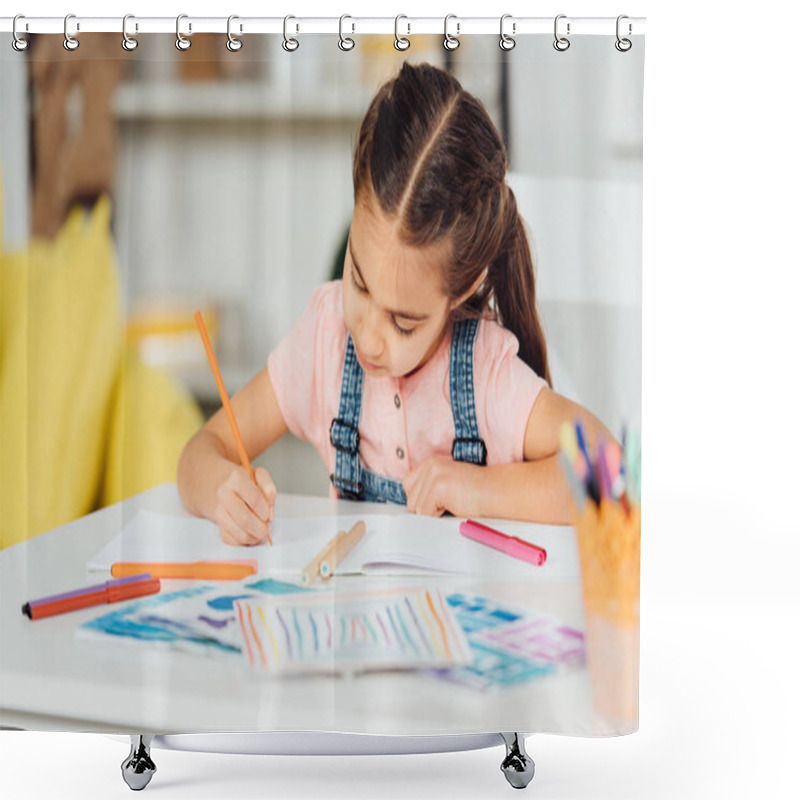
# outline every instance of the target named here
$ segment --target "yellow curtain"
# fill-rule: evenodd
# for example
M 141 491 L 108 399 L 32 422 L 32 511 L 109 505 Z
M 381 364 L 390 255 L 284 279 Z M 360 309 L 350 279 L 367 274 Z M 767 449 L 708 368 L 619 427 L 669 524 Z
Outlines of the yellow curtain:
M 0 249 L 0 547 L 6 547 L 160 483 L 174 480 L 178 456 L 185 441 L 203 423 L 198 407 L 177 382 L 165 373 L 142 364 L 136 352 L 126 350 L 114 244 L 110 228 L 111 201 L 104 194 L 89 212 L 74 207 L 53 241 L 34 237 L 24 249 L 10 254 Z

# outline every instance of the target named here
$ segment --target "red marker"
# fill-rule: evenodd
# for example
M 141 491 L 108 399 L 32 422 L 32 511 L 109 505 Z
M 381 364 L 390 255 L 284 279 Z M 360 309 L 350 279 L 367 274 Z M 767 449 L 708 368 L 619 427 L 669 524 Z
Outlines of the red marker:
M 501 551 L 508 555 L 540 566 L 545 563 L 547 555 L 546 550 L 522 539 L 502 533 L 487 526 L 472 520 L 466 520 L 460 524 L 460 531 L 462 535 L 480 543 Z
M 148 574 L 139 574 L 93 586 L 28 602 L 22 608 L 22 613 L 34 620 L 106 603 L 112 603 L 160 592 L 160 580 Z

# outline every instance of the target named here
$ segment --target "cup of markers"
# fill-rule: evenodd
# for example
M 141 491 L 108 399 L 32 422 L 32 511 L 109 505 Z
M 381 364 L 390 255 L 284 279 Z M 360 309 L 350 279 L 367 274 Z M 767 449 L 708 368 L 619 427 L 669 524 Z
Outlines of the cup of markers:
M 575 520 L 581 568 L 587 660 L 591 680 L 594 713 L 619 733 L 636 730 L 638 725 L 640 556 L 641 528 L 641 451 L 638 431 L 624 431 L 621 445 L 614 441 L 597 440 L 591 452 L 580 420 L 573 424 L 565 423 L 560 430 L 560 460 L 572 492 L 575 508 Z

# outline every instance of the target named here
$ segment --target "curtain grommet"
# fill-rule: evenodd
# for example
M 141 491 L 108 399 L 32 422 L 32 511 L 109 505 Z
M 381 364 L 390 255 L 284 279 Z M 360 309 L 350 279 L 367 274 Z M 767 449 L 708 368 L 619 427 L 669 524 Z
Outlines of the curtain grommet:
M 239 52 L 243 46 L 242 40 L 233 36 L 231 32 L 231 21 L 240 18 L 236 15 L 232 15 L 228 17 L 227 28 L 227 37 L 226 48 L 231 52 Z M 240 24 L 240 32 L 242 31 L 242 27 Z
M 136 49 L 139 43 L 137 39 L 128 35 L 127 32 L 127 19 L 135 19 L 134 15 L 130 14 L 126 14 L 123 19 L 122 30 L 123 38 L 121 44 L 122 48 L 127 51 L 130 52 Z M 135 30 L 138 30 L 138 23 L 135 23 Z
M 620 52 L 628 52 L 632 47 L 632 41 L 628 38 L 622 38 L 620 35 L 620 24 L 623 19 L 629 19 L 628 15 L 621 15 L 617 17 L 616 24 L 616 37 L 615 48 Z M 632 35 L 632 25 L 629 21 L 628 26 L 628 36 Z
M 410 39 L 399 36 L 398 28 L 399 20 L 402 18 L 408 19 L 406 15 L 402 14 L 395 17 L 395 38 L 394 45 L 395 49 L 402 52 L 408 50 L 411 44 Z M 410 34 L 410 24 L 407 22 L 408 34 Z
M 25 19 L 24 15 L 19 14 L 14 16 L 12 27 L 12 32 L 13 36 L 12 41 L 12 47 L 18 52 L 23 52 L 27 50 L 30 44 L 29 39 L 21 36 L 17 31 L 17 21 L 20 19 Z M 27 30 L 27 22 L 26 24 L 26 32 Z
M 284 40 L 282 44 L 283 49 L 288 52 L 295 52 L 299 47 L 299 43 L 298 39 L 289 37 L 287 35 L 287 24 L 289 19 L 297 19 L 292 15 L 288 15 L 284 18 L 283 31 L 283 36 Z M 299 31 L 299 25 L 296 24 L 296 31 Z
M 68 23 L 70 18 L 76 18 L 76 14 L 66 14 L 64 21 L 64 40 L 63 45 L 65 49 L 71 52 L 77 50 L 80 44 L 77 38 L 70 35 L 68 31 Z M 76 31 L 79 32 L 80 28 L 79 23 L 76 23 Z
M 564 36 L 559 36 L 558 28 L 559 20 L 568 18 L 565 14 L 560 14 L 555 17 L 554 26 L 554 41 L 553 45 L 556 50 L 560 52 L 563 52 L 569 49 L 571 43 L 569 39 Z M 566 27 L 566 35 L 569 36 L 571 28 L 570 22 L 568 20 Z
M 499 46 L 502 51 L 509 51 L 515 48 L 516 43 L 515 39 L 504 33 L 504 23 L 507 18 L 512 18 L 513 14 L 505 14 L 501 16 L 500 25 L 500 35 Z M 512 22 L 512 34 L 516 34 L 516 26 L 515 22 Z
M 352 19 L 351 15 L 345 14 L 339 18 L 339 36 L 338 47 L 343 51 L 349 51 L 353 49 L 355 45 L 354 39 L 349 37 L 344 37 L 343 32 L 343 21 L 347 18 Z M 351 33 L 353 33 L 355 29 L 355 25 L 353 22 Z
M 444 37 L 443 46 L 449 51 L 454 51 L 460 46 L 460 42 L 457 37 L 460 32 L 460 23 L 456 21 L 456 36 L 451 36 L 448 31 L 448 21 L 452 18 L 458 19 L 455 14 L 449 14 L 445 17 L 444 26 Z
M 178 50 L 185 51 L 191 47 L 191 40 L 181 34 L 180 27 L 180 21 L 184 18 L 188 18 L 188 14 L 179 14 L 176 20 L 176 40 L 175 45 Z M 191 34 L 191 23 L 189 23 L 189 31 Z

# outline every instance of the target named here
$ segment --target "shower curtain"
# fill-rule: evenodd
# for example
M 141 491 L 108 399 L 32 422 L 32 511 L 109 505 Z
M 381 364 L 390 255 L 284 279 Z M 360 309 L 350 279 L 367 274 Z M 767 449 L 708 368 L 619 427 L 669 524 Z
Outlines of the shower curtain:
M 556 19 L 555 35 L 471 34 L 443 46 L 442 34 L 352 33 L 302 34 L 289 19 L 284 34 L 242 34 L 233 19 L 230 33 L 148 33 L 122 48 L 120 33 L 61 35 L 32 33 L 21 51 L 2 35 L 2 238 L 0 375 L 2 627 L 0 721 L 7 728 L 165 733 L 298 730 L 414 735 L 518 731 L 603 737 L 638 729 L 639 556 L 641 508 L 641 297 L 643 37 L 614 34 L 576 36 Z M 221 463 L 193 444 L 204 424 L 228 470 L 246 478 L 226 495 L 250 521 L 223 520 L 210 473 Z M 236 561 L 227 576 L 196 565 Z

